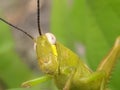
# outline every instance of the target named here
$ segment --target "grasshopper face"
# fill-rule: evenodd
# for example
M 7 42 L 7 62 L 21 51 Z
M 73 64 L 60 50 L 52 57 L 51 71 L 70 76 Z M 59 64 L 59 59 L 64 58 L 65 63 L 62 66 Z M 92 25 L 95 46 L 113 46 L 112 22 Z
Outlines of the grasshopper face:
M 46 35 L 39 36 L 36 40 L 36 50 L 38 61 L 40 65 L 39 65 L 41 69 L 44 73 L 51 74 L 53 75 L 58 72 L 58 65 L 59 67 L 57 59 L 57 53 L 55 45 L 56 40 L 54 36 L 52 34 L 48 33 L 44 34 Z

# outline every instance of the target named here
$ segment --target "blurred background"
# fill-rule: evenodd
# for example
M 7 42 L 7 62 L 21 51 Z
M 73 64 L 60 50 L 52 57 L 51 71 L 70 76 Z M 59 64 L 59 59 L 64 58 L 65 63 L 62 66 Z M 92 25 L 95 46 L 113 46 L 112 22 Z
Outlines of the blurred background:
M 84 62 L 86 62 L 90 68 L 94 71 L 95 71 L 97 67 L 101 60 L 105 57 L 112 47 L 116 38 L 120 35 L 120 1 L 118 0 L 63 0 L 40 0 L 40 12 L 41 16 L 40 17 L 41 27 L 44 33 L 45 32 L 49 32 L 47 31 L 54 33 L 57 38 L 57 40 L 78 54 Z M 36 54 L 33 48 L 33 42 L 21 32 L 15 30 L 2 22 L 0 22 L 0 90 L 25 90 L 20 88 L 21 83 L 27 80 L 29 80 L 43 75 L 39 69 L 39 67 L 37 63 Z M 35 37 L 39 36 L 38 35 L 37 27 L 36 6 L 36 0 L 0 0 L 0 17 L 1 17 L 15 25 L 23 29 L 30 34 Z M 119 90 L 120 88 L 119 82 L 120 80 L 119 76 L 120 74 L 120 63 L 119 60 L 113 72 L 112 77 L 108 86 L 113 90 Z M 52 80 L 47 82 L 42 84 L 31 88 L 31 89 L 28 90 L 57 90 Z

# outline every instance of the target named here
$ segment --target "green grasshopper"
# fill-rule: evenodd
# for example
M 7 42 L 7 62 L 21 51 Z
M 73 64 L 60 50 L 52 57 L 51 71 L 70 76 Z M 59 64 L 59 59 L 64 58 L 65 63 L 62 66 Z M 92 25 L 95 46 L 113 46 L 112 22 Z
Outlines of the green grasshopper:
M 28 81 L 24 82 L 22 85 L 22 87 L 30 87 L 40 83 L 42 83 L 50 79 L 54 79 L 55 83 L 59 90 L 108 90 L 107 85 L 110 78 L 113 67 L 115 64 L 120 55 L 120 37 L 117 38 L 115 43 L 112 49 L 108 54 L 101 62 L 95 72 L 94 72 L 80 59 L 81 58 L 69 49 L 67 48 L 59 42 L 58 42 L 53 34 L 49 33 L 44 34 L 41 32 L 39 19 L 39 0 L 37 0 L 38 8 L 38 29 L 40 36 L 39 36 L 35 39 L 30 35 L 23 30 L 13 25 L 1 18 L 0 19 L 2 21 L 15 28 L 20 31 L 21 31 L 31 38 L 34 41 L 36 50 L 37 57 L 40 68 L 46 75 L 42 77 Z

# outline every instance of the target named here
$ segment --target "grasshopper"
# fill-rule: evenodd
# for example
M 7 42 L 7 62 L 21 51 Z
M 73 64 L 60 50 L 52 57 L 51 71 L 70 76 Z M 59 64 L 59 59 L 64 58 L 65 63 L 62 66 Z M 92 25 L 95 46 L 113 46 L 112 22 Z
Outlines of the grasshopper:
M 56 40 L 55 36 L 51 33 L 47 33 L 43 34 L 41 31 L 39 19 L 40 15 L 39 8 L 39 0 L 37 0 L 38 16 L 38 27 L 39 35 L 36 39 L 23 30 L 13 25 L 1 18 L 0 19 L 2 21 L 15 28 L 20 31 L 24 33 L 32 39 L 35 44 L 36 52 L 38 61 L 40 68 L 45 74 L 45 76 L 35 79 L 27 81 L 22 84 L 22 87 L 30 87 L 40 83 L 42 83 L 50 79 L 54 79 L 54 81 L 59 90 L 109 90 L 107 86 L 110 78 L 113 67 L 115 64 L 120 55 L 120 37 L 117 38 L 113 47 L 106 57 L 104 58 L 98 66 L 95 72 L 94 72 L 80 59 L 81 58 L 69 49 Z

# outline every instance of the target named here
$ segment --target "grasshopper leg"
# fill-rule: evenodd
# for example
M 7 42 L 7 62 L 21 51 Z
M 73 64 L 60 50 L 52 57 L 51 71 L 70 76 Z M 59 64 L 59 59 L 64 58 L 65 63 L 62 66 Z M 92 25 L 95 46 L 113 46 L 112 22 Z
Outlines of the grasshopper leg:
M 27 88 L 31 87 L 44 82 L 50 79 L 51 79 L 51 77 L 47 75 L 45 76 L 44 76 L 31 80 L 27 81 L 21 84 L 23 85 L 20 86 Z
M 76 85 L 76 88 L 80 88 L 80 90 L 105 90 L 105 83 L 104 85 L 105 81 L 104 83 L 105 76 L 105 72 L 94 72 L 90 75 L 85 77 L 83 77 L 79 79 L 77 77 L 77 80 L 73 79 L 76 80 L 72 82 Z
M 71 86 L 72 79 L 75 73 L 74 69 L 71 74 L 70 75 L 70 76 L 65 85 L 63 89 L 64 90 L 70 90 L 70 86 Z
M 104 71 L 106 74 L 106 84 L 109 80 L 114 66 L 115 66 L 116 62 L 118 59 L 119 57 L 120 59 L 120 35 L 116 40 L 114 45 L 112 49 L 108 54 L 102 61 L 99 65 L 97 69 L 97 71 Z

